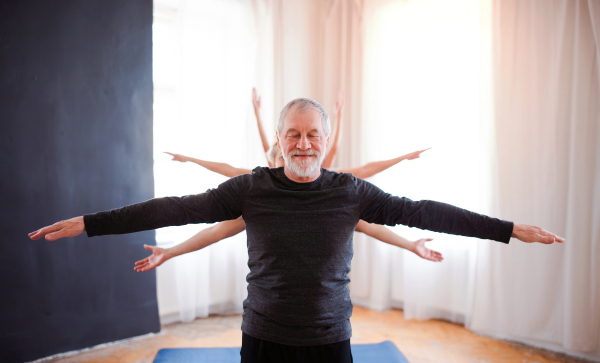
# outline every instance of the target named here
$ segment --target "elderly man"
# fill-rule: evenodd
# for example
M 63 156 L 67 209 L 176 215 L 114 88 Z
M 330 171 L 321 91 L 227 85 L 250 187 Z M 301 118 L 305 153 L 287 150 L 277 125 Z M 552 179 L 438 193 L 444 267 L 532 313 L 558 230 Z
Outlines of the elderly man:
M 526 242 L 564 242 L 562 238 L 536 227 L 509 222 L 481 215 L 446 204 L 427 200 L 417 201 L 391 196 L 370 183 L 348 174 L 332 172 L 319 168 L 329 142 L 330 124 L 327 114 L 321 105 L 311 99 L 296 99 L 287 104 L 281 112 L 277 128 L 277 140 L 286 162 L 285 167 L 273 169 L 258 167 L 252 173 L 235 177 L 204 193 L 192 196 L 159 198 L 114 210 L 72 218 L 29 234 L 33 240 L 44 236 L 50 241 L 87 232 L 88 236 L 128 233 L 190 223 L 210 223 L 243 217 L 246 223 L 249 255 L 248 296 L 244 302 L 242 351 L 242 362 L 351 362 L 350 341 L 351 333 L 350 318 L 352 310 L 348 287 L 350 264 L 353 253 L 352 240 L 354 229 L 360 218 L 371 223 L 391 225 L 401 224 L 434 231 L 493 240 L 508 243 L 511 236 Z

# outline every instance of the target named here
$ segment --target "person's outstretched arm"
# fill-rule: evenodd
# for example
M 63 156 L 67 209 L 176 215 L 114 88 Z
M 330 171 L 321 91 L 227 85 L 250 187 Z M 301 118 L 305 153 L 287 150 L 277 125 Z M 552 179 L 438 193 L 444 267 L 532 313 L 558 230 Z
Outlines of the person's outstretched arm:
M 341 136 L 342 130 L 342 116 L 344 104 L 344 99 L 342 91 L 340 90 L 338 98 L 334 106 L 334 110 L 336 114 L 336 128 L 335 135 L 333 135 L 333 141 L 326 155 L 322 164 L 322 168 L 330 168 L 334 160 L 337 153 L 339 144 L 339 140 Z
M 253 88 L 252 99 L 253 106 L 256 118 L 257 124 L 262 145 L 265 153 L 269 152 L 270 145 L 263 126 L 262 120 L 260 115 L 261 99 L 257 94 L 256 90 L 257 89 Z M 269 167 L 275 167 L 271 163 L 267 157 L 267 160 Z
M 244 174 L 251 174 L 251 170 L 242 168 L 237 168 L 225 163 L 207 161 L 186 156 L 178 154 L 174 154 L 169 152 L 165 152 L 165 153 L 173 156 L 173 161 L 186 162 L 192 162 L 205 168 L 216 173 L 223 175 L 227 177 L 232 177 Z
M 136 262 L 134 269 L 138 272 L 143 272 L 151 270 L 159 266 L 168 260 L 177 256 L 202 249 L 212 244 L 235 235 L 241 232 L 245 229 L 245 223 L 242 216 L 235 220 L 220 222 L 199 232 L 195 235 L 185 241 L 170 248 L 163 248 L 155 246 L 144 245 L 145 249 L 153 253 L 148 257 Z
M 441 253 L 429 249 L 425 246 L 425 242 L 431 241 L 433 239 L 420 239 L 413 242 L 405 239 L 392 231 L 388 228 L 382 225 L 368 223 L 360 219 L 355 229 L 358 232 L 362 232 L 369 236 L 388 244 L 402 248 L 412 252 L 424 259 L 439 262 L 443 260 Z
M 346 169 L 340 169 L 335 171 L 347 173 L 351 173 L 355 176 L 359 178 L 364 179 L 370 177 L 383 171 L 395 165 L 404 160 L 412 160 L 420 157 L 420 154 L 430 149 L 430 148 L 421 150 L 410 153 L 393 159 L 381 161 L 373 162 L 364 165 L 359 167 Z
M 498 241 L 509 244 L 511 236 L 525 242 L 537 242 L 548 244 L 556 242 L 560 243 L 565 242 L 564 238 L 538 227 L 524 224 L 518 224 L 476 213 L 448 204 L 429 200 L 413 201 L 407 198 L 402 198 L 388 194 L 372 184 L 361 179 L 354 178 L 358 188 L 360 208 L 360 218 L 368 222 L 393 226 L 399 224 L 438 232 Z
M 243 175 L 228 180 L 217 187 L 200 194 L 177 197 L 170 197 L 158 198 L 112 210 L 76 217 L 47 226 L 29 234 L 30 238 L 34 240 L 44 237 L 50 241 L 65 237 L 73 237 L 87 231 L 88 237 L 113 234 L 125 234 L 171 226 L 201 223 L 212 223 L 236 219 L 241 216 L 251 177 L 250 175 Z

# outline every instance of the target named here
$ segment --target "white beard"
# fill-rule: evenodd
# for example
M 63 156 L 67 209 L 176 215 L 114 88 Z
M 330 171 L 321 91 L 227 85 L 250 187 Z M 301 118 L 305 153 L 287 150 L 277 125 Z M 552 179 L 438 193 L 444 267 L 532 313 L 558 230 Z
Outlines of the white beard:
M 286 156 L 284 156 L 286 164 L 291 171 L 295 174 L 300 177 L 307 177 L 315 173 L 320 166 L 321 160 L 320 153 L 316 151 L 310 150 L 306 152 L 301 152 L 298 150 L 293 150 Z M 307 160 L 299 160 L 292 157 L 295 155 L 315 155 Z

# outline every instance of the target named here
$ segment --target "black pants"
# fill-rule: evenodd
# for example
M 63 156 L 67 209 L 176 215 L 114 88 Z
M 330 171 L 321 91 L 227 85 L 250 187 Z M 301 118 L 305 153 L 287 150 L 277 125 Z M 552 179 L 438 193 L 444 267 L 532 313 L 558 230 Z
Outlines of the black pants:
M 349 339 L 341 342 L 329 344 L 313 346 L 293 346 L 275 343 L 252 337 L 244 333 L 242 337 L 241 359 L 241 363 L 353 363 Z

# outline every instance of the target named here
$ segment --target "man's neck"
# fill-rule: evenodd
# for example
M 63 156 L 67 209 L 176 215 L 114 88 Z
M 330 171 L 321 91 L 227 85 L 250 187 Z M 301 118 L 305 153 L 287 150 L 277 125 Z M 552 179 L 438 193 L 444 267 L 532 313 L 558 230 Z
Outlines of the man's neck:
M 308 183 L 314 181 L 319 178 L 321 172 L 321 168 L 319 167 L 314 173 L 309 176 L 305 177 L 301 177 L 292 172 L 286 165 L 284 168 L 284 172 L 287 177 L 291 180 L 298 183 Z

